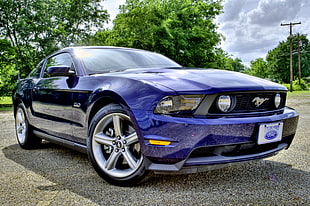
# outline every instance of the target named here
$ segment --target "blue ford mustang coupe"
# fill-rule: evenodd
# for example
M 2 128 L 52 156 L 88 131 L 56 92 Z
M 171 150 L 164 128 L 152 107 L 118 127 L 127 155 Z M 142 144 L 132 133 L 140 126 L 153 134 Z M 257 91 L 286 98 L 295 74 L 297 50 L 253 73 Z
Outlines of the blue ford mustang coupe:
M 74 149 L 88 153 L 91 163 L 100 176 L 110 183 L 115 185 L 128 186 L 141 182 L 150 171 L 158 173 L 190 173 L 219 168 L 234 163 L 264 158 L 274 155 L 281 150 L 289 147 L 296 132 L 298 117 L 297 111 L 285 106 L 287 91 L 285 87 L 269 81 L 235 72 L 211 69 L 186 68 L 159 54 L 135 49 L 111 47 L 73 47 L 63 49 L 47 57 L 28 76 L 17 83 L 13 96 L 17 140 L 23 149 L 37 148 L 43 139 L 64 145 Z

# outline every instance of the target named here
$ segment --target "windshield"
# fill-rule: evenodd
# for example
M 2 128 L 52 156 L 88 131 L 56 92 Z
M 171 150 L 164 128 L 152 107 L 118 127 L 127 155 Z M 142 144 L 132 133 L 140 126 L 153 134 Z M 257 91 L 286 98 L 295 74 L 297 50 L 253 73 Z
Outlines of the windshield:
M 140 50 L 127 49 L 113 48 L 90 48 L 84 49 L 78 49 L 75 54 L 83 63 L 87 74 L 94 74 L 125 70 L 127 69 L 146 68 L 180 67 L 181 66 L 168 58 L 162 55 L 156 53 Z

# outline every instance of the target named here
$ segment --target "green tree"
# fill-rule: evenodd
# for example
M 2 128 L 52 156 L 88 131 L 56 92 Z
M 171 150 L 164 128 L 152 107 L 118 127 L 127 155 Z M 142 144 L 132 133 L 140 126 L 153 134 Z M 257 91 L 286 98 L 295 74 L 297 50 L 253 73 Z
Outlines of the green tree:
M 217 27 L 214 21 L 215 17 L 221 13 L 221 0 L 186 0 L 182 1 L 174 0 L 127 0 L 125 5 L 120 7 L 120 13 L 114 21 L 114 28 L 111 30 L 107 30 L 99 32 L 92 38 L 91 43 L 95 44 L 130 47 L 144 49 L 157 52 L 167 56 L 173 59 L 179 63 L 185 66 L 207 67 L 216 60 L 214 49 L 223 37 L 216 31 Z
M 0 97 L 6 95 L 10 95 L 10 94 L 17 79 L 17 76 L 18 72 L 16 71 L 15 56 L 15 48 L 13 48 L 8 40 L 4 39 L 0 39 Z
M 108 17 L 107 13 L 100 5 L 100 0 L 25 0 L 21 1 L 11 0 L 0 0 L 0 36 L 9 40 L 16 51 L 15 59 L 16 65 L 22 76 L 25 76 L 38 62 L 41 58 L 62 47 L 73 45 L 77 41 L 85 37 L 91 33 L 94 28 L 102 28 L 104 23 Z
M 239 58 L 234 58 L 226 52 L 224 51 L 220 48 L 216 48 L 215 50 L 214 48 L 215 56 L 215 61 L 211 63 L 210 62 L 210 67 L 218 69 L 222 69 L 227 70 L 239 72 L 244 72 L 246 68 L 244 64 L 242 64 L 242 60 Z
M 263 58 L 258 58 L 258 59 L 251 61 L 250 69 L 246 70 L 245 73 L 262 78 L 267 78 L 269 77 L 269 73 L 268 64 Z
M 280 82 L 289 83 L 290 81 L 290 41 L 289 36 L 286 41 L 280 42 L 278 46 L 272 50 L 268 52 L 266 59 L 269 67 L 269 76 L 273 79 L 275 79 Z M 310 45 L 306 35 L 295 35 L 293 37 L 293 71 L 294 77 L 298 77 L 298 44 L 300 44 L 301 58 L 301 77 L 308 77 L 310 74 Z

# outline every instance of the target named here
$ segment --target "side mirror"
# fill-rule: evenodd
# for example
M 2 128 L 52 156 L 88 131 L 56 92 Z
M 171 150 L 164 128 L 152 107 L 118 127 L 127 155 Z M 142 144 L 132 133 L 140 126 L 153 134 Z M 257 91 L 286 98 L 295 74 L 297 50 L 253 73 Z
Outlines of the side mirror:
M 52 66 L 47 68 L 47 74 L 51 76 L 74 76 L 75 74 L 75 72 L 74 71 L 70 71 L 70 67 L 69 66 L 61 65 L 59 66 Z

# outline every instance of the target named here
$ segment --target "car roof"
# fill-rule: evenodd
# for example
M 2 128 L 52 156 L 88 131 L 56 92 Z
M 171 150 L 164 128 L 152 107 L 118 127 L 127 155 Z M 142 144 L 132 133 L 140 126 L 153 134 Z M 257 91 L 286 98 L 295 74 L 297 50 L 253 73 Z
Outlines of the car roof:
M 72 47 L 67 47 L 60 50 L 55 53 L 64 52 L 73 52 L 74 50 L 83 49 L 111 49 L 124 50 L 128 50 L 143 51 L 148 52 L 145 50 L 130 48 L 123 47 L 107 46 L 74 46 Z

